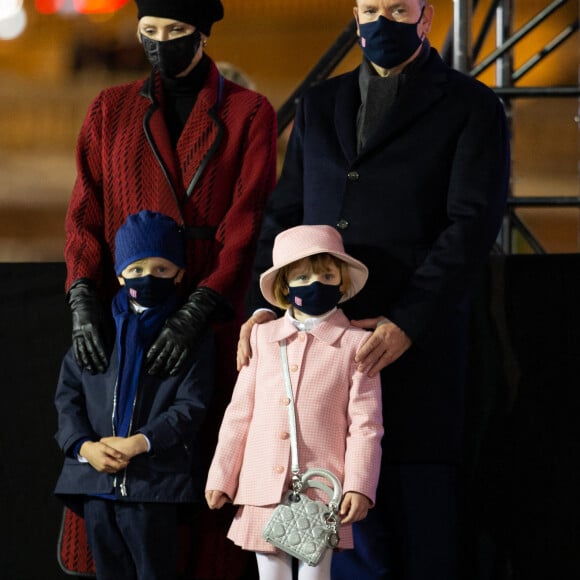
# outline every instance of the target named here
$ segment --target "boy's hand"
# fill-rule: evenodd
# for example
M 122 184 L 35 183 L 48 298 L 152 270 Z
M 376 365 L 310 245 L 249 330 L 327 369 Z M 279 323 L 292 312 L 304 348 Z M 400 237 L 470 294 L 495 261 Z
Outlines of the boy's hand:
M 129 458 L 125 457 L 123 453 L 107 445 L 101 441 L 97 442 L 85 441 L 79 449 L 79 455 L 87 460 L 96 471 L 110 473 L 116 473 L 126 467 L 129 462 Z
M 122 454 L 128 460 L 140 454 L 147 452 L 148 446 L 145 437 L 141 434 L 137 434 L 126 438 L 124 437 L 105 437 L 100 440 L 100 442 L 114 449 Z
M 210 509 L 220 509 L 226 503 L 231 503 L 231 499 L 223 492 L 218 490 L 207 490 L 205 494 L 206 501 Z
M 341 520 L 341 524 L 352 524 L 365 518 L 372 503 L 365 495 L 354 492 L 347 492 L 344 497 L 341 503 L 339 514 Z

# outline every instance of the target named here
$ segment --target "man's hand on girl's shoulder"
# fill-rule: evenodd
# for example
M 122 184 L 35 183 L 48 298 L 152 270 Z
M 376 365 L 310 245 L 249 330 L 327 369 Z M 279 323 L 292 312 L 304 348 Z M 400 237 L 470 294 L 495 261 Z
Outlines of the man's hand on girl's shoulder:
M 383 369 L 395 361 L 410 348 L 412 341 L 402 329 L 391 321 L 384 317 L 378 317 L 360 320 L 352 320 L 351 324 L 359 328 L 373 330 L 372 334 L 357 352 L 355 359 L 359 372 L 367 372 L 369 377 L 375 376 Z
M 250 337 L 252 329 L 255 324 L 261 324 L 275 319 L 276 315 L 273 311 L 265 309 L 258 310 L 241 326 L 236 358 L 237 362 L 237 367 L 238 373 L 243 367 L 248 365 L 252 355 L 250 343 Z

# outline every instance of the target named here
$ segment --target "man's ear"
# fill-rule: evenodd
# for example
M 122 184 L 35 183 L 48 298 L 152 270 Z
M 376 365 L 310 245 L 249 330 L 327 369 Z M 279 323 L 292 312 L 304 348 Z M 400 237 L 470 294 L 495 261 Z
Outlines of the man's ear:
M 360 29 L 358 17 L 358 7 L 356 4 L 353 8 L 353 13 L 356 23 L 356 28 L 357 36 L 361 37 L 360 36 Z
M 123 286 L 125 285 L 125 280 L 122 276 L 118 276 L 117 278 L 119 282 L 120 285 Z
M 431 4 L 426 4 L 421 20 L 419 24 L 420 28 L 420 36 L 424 36 L 428 35 L 431 29 L 434 12 L 434 6 Z

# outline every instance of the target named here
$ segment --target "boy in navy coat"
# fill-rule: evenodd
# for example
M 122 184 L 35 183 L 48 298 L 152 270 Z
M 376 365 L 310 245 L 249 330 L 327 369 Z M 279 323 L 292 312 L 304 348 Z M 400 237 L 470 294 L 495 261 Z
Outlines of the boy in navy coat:
M 71 508 L 84 517 L 88 542 L 95 561 L 98 580 L 149 579 L 169 580 L 177 578 L 178 524 L 184 507 L 202 499 L 203 474 L 199 465 L 197 435 L 203 423 L 212 388 L 213 341 L 207 336 L 200 341 L 178 373 L 163 379 L 149 374 L 142 368 L 144 355 L 170 314 L 180 307 L 178 287 L 184 274 L 185 261 L 182 236 L 174 220 L 158 212 L 143 211 L 130 216 L 117 233 L 115 242 L 115 269 L 121 288 L 111 303 L 116 329 L 116 340 L 108 368 L 101 374 L 93 374 L 79 368 L 71 349 L 63 360 L 55 400 L 59 424 L 56 438 L 65 455 L 65 463 L 54 492 Z

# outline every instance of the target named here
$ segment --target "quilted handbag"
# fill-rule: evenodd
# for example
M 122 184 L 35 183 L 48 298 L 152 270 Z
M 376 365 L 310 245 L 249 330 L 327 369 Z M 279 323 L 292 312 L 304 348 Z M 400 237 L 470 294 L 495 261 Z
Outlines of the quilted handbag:
M 288 409 L 292 466 L 292 487 L 281 504 L 276 507 L 262 532 L 263 538 L 276 547 L 312 566 L 317 566 L 327 549 L 337 547 L 339 540 L 338 534 L 339 522 L 338 511 L 342 495 L 342 486 L 337 477 L 326 469 L 311 469 L 300 475 L 299 467 L 295 409 L 294 400 L 288 365 L 286 343 L 282 340 L 280 348 L 286 393 L 290 402 Z M 328 504 L 309 498 L 304 492 L 309 488 L 319 488 L 330 498 Z M 323 482 L 320 477 L 330 483 L 332 487 Z
M 342 488 L 340 482 L 331 472 L 321 469 L 313 469 L 307 471 L 295 480 L 292 490 L 288 493 L 284 502 L 277 506 L 265 527 L 262 534 L 264 539 L 273 545 L 312 566 L 317 566 L 327 549 L 337 547 L 339 539 L 338 534 L 339 519 L 338 514 L 338 509 L 342 494 Z M 328 504 L 308 497 L 303 491 L 314 486 L 325 491 L 330 499 Z M 331 482 L 332 489 L 320 481 L 312 478 L 317 476 L 323 477 Z

